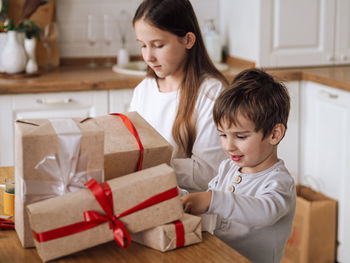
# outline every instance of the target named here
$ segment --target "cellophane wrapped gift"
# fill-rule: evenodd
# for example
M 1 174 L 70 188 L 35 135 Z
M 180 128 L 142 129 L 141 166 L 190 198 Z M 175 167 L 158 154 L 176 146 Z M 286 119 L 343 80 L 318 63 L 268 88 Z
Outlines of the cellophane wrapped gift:
M 105 133 L 104 150 L 105 157 L 104 161 L 105 175 L 105 179 L 108 180 L 120 176 L 132 173 L 138 170 L 137 165 L 140 158 L 140 154 L 143 154 L 141 169 L 149 168 L 164 163 L 170 164 L 170 161 L 172 153 L 172 146 L 147 122 L 136 112 L 129 112 L 122 114 L 113 114 L 95 117 L 97 122 L 103 129 Z M 125 123 L 125 117 L 129 120 L 135 128 L 137 135 L 133 134 L 128 128 L 128 123 Z M 138 139 L 139 139 L 144 151 L 141 153 Z
M 123 248 L 128 235 L 170 222 L 180 219 L 183 215 L 183 209 L 178 192 L 176 178 L 173 169 L 165 164 L 158 166 L 113 179 L 102 184 L 104 191 L 91 190 L 88 182 L 89 189 L 84 189 L 61 196 L 37 202 L 27 206 L 31 226 L 35 239 L 35 244 L 39 255 L 43 261 L 51 260 L 83 250 L 115 239 Z M 104 202 L 100 200 L 101 196 L 105 197 Z M 92 224 L 91 229 L 84 226 Z M 110 204 L 105 209 L 106 203 Z M 125 228 L 119 227 L 124 224 Z
M 86 182 L 93 178 L 100 182 L 104 180 L 103 176 L 104 160 L 103 152 L 104 142 L 104 135 L 103 131 L 92 118 L 87 118 L 83 119 L 36 119 L 15 121 L 15 225 L 16 231 L 21 242 L 24 247 L 34 247 L 34 243 L 31 230 L 29 225 L 28 216 L 25 209 L 26 205 L 43 199 L 49 198 L 82 188 Z
M 131 236 L 132 240 L 138 243 L 142 244 L 146 246 L 163 252 L 201 242 L 202 240 L 201 218 L 200 217 L 188 214 L 184 214 L 182 218 L 174 222 L 163 225 L 134 234 Z

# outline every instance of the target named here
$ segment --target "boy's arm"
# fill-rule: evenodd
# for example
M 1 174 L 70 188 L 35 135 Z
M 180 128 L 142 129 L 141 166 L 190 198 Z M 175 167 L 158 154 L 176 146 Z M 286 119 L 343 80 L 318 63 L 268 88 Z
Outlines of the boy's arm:
M 290 211 L 295 205 L 295 187 L 293 179 L 285 176 L 284 179 L 280 178 L 271 181 L 267 184 L 261 183 L 261 191 L 252 196 L 250 195 L 233 193 L 226 191 L 212 189 L 212 197 L 208 213 L 218 214 L 222 218 L 235 221 L 248 226 L 259 227 L 273 224 L 280 218 Z
M 197 215 L 205 213 L 208 209 L 210 204 L 212 192 L 208 191 L 209 192 L 200 192 L 188 194 L 182 196 L 181 199 L 183 206 L 185 212 Z

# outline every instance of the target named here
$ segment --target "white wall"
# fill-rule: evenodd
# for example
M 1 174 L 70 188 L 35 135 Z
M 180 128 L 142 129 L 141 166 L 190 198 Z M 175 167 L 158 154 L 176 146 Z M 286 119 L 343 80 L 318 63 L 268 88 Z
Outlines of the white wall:
M 118 16 L 122 10 L 126 10 L 130 15 L 131 20 L 137 7 L 142 1 L 140 0 L 56 0 L 57 12 L 57 20 L 59 28 L 59 35 L 60 57 L 106 56 L 111 56 L 116 55 L 121 45 L 120 31 L 118 30 L 117 21 Z M 202 28 L 206 19 L 214 19 L 217 28 L 219 28 L 219 14 L 220 10 L 219 5 L 220 0 L 190 0 L 193 6 L 200 24 Z M 93 47 L 89 46 L 87 39 L 87 18 L 88 14 L 94 14 L 98 16 L 98 26 L 100 29 L 98 32 L 98 41 Z M 108 14 L 112 15 L 115 21 L 115 27 L 112 44 L 107 48 L 103 41 L 103 14 Z M 127 34 L 127 46 L 131 54 L 140 54 L 140 49 L 134 34 L 131 23 Z
M 232 56 L 254 61 L 258 58 L 258 39 L 259 35 L 258 33 L 259 25 L 258 27 L 260 5 L 263 0 L 220 0 L 220 30 L 224 44 L 227 48 L 229 55 Z M 252 30 L 245 30 L 249 28 Z

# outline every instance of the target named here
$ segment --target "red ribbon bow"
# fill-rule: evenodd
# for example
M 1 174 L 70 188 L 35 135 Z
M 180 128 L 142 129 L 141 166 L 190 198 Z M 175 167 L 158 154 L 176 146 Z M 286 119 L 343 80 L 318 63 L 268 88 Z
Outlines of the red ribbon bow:
M 11 220 L 0 218 L 0 230 L 3 229 L 15 229 L 14 222 Z
M 93 179 L 86 183 L 86 184 L 93 194 L 100 205 L 106 213 L 106 215 L 103 215 L 95 211 L 84 211 L 84 218 L 86 222 L 91 222 L 91 223 L 95 222 L 100 224 L 105 222 L 109 222 L 110 229 L 113 229 L 113 233 L 115 241 L 122 247 L 124 248 L 129 246 L 131 238 L 125 227 L 125 226 L 122 222 L 118 220 L 118 217 L 114 216 L 113 211 L 113 206 L 112 191 L 107 183 L 103 183 L 99 185 L 96 180 Z
M 113 204 L 112 191 L 107 183 L 102 183 L 100 186 L 95 179 L 91 179 L 86 185 L 88 186 L 103 209 L 105 211 L 106 215 L 101 214 L 95 211 L 84 211 L 84 217 L 85 221 L 76 223 L 40 233 L 32 231 L 35 239 L 39 242 L 44 242 L 81 232 L 97 226 L 105 222 L 109 222 L 110 228 L 113 229 L 113 234 L 117 243 L 123 247 L 128 247 L 130 243 L 130 236 L 124 225 L 119 219 L 120 218 L 162 202 L 173 198 L 178 195 L 178 191 L 177 186 L 153 196 L 133 207 L 123 212 L 116 216 L 113 213 Z

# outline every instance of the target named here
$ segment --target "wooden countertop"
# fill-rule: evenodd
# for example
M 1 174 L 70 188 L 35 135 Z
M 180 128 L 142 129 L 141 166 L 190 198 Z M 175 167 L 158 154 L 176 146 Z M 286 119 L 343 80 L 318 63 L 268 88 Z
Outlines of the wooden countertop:
M 350 65 L 345 66 L 340 66 L 318 67 L 292 68 L 266 69 L 267 73 L 268 72 L 281 81 L 295 81 L 302 80 L 311 81 L 328 86 L 344 90 L 350 92 Z M 233 78 L 233 77 L 243 69 L 245 68 L 240 67 L 234 67 L 230 66 L 227 72 L 223 72 L 230 82 Z
M 133 89 L 144 77 L 120 74 L 113 72 L 111 68 L 102 68 L 91 69 L 81 66 L 62 66 L 50 72 L 41 71 L 38 76 L 27 78 L 15 78 L 14 75 L 11 79 L 0 75 L 0 95 L 9 94 L 52 92 L 87 91 L 92 90 L 125 89 Z M 350 66 L 331 66 L 329 67 L 298 68 L 278 69 L 268 69 L 267 71 L 280 80 L 284 81 L 303 80 L 313 81 L 322 84 L 347 91 L 350 91 Z M 248 66 L 231 63 L 228 70 L 223 72 L 230 82 L 236 74 Z
M 203 232 L 203 241 L 198 244 L 170 251 L 164 253 L 132 242 L 128 248 L 121 248 L 113 241 L 65 257 L 54 261 L 59 263 L 68 262 L 92 263 L 97 262 L 126 262 L 130 263 L 143 262 L 150 262 L 154 263 L 159 262 L 224 262 L 247 263 L 251 262 L 216 237 L 206 232 Z M 38 262 L 42 262 L 34 248 L 30 249 L 23 249 L 15 231 L 11 230 L 0 230 L 0 262 L 6 262 L 17 263 L 28 262 L 33 263 Z M 13 167 L 0 167 L 0 183 L 4 183 L 4 178 L 9 177 L 13 177 L 14 173 Z M 0 215 L 3 213 L 2 200 L 3 189 L 0 187 Z
M 92 90 L 121 89 L 132 89 L 144 78 L 120 74 L 113 72 L 111 68 L 102 68 L 91 69 L 81 66 L 63 66 L 57 68 L 54 70 L 49 72 L 45 71 L 41 71 L 38 76 L 23 78 L 16 78 L 14 75 L 12 78 L 6 77 L 0 77 L 0 94 L 13 94 L 30 93 L 53 92 L 81 91 Z

